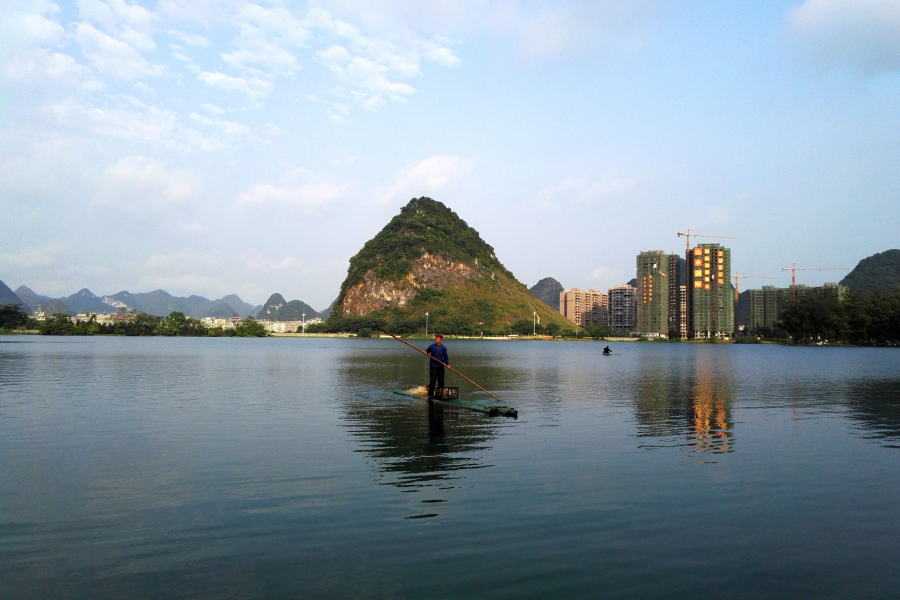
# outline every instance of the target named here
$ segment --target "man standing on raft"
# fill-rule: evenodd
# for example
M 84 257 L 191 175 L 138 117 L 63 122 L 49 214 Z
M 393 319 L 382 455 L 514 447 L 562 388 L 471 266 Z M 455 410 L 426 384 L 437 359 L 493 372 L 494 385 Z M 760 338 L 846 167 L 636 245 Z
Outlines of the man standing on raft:
M 442 391 L 444 387 L 444 377 L 445 373 L 444 364 L 449 365 L 449 356 L 446 347 L 442 345 L 443 336 L 440 334 L 435 335 L 435 342 L 427 348 L 426 353 L 431 356 L 430 365 L 430 376 L 428 388 L 428 397 L 434 397 L 435 385 L 436 381 L 438 390 L 441 390 L 438 395 L 442 395 Z

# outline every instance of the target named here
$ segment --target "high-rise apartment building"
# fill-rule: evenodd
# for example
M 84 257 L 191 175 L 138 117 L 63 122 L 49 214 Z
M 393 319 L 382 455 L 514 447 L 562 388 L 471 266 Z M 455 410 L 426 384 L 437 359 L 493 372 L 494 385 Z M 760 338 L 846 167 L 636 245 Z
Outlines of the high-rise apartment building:
M 764 286 L 759 290 L 753 289 L 749 290 L 749 321 L 746 325 L 748 332 L 753 333 L 764 331 L 771 331 L 780 315 L 782 292 L 774 286 Z
M 609 288 L 609 325 L 612 331 L 616 333 L 629 333 L 636 330 L 636 320 L 637 298 L 638 290 L 632 286 L 624 285 L 620 285 Z
M 734 301 L 730 280 L 731 250 L 715 243 L 706 243 L 689 250 L 687 260 L 689 295 L 688 320 L 688 332 L 694 338 L 725 337 L 733 337 L 734 321 L 733 317 Z
M 687 302 L 688 294 L 686 285 L 680 285 L 678 288 L 678 304 L 679 312 L 678 327 L 679 337 L 682 339 L 688 339 L 688 333 Z
M 687 337 L 682 335 L 682 322 L 687 320 L 683 309 L 681 299 L 682 290 L 684 283 L 684 268 L 685 260 L 677 254 L 670 254 L 668 257 L 668 278 L 669 328 L 668 334 L 670 338 L 674 338 Z
M 667 336 L 669 332 L 669 287 L 668 283 L 669 261 L 669 255 L 662 251 L 646 251 L 639 254 L 636 259 L 637 281 L 638 288 L 637 297 L 637 316 L 636 331 L 643 333 L 655 334 Z
M 578 288 L 574 288 L 560 292 L 559 313 L 577 325 L 584 326 L 606 324 L 608 317 L 608 299 L 607 294 L 591 289 L 586 291 Z

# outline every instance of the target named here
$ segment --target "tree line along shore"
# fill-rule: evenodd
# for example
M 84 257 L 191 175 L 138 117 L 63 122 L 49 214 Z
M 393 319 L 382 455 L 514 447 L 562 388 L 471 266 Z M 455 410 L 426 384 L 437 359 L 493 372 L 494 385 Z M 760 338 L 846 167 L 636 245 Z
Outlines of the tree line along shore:
M 842 301 L 831 297 L 810 296 L 788 303 L 775 327 L 762 335 L 737 338 L 739 343 L 774 341 L 802 344 L 831 344 L 885 346 L 900 346 L 900 292 L 889 294 L 854 295 Z M 175 311 L 165 318 L 141 312 L 111 324 L 100 324 L 93 317 L 75 322 L 65 313 L 54 314 L 43 321 L 34 320 L 19 304 L 0 305 L 0 333 L 39 333 L 45 335 L 88 335 L 212 337 L 264 337 L 269 334 L 263 325 L 252 319 L 246 319 L 233 329 L 207 328 L 201 321 Z M 427 333 L 440 333 L 462 337 L 530 336 L 534 334 L 557 338 L 606 339 L 614 335 L 605 324 L 583 329 L 562 328 L 556 322 L 543 326 L 528 319 L 521 319 L 495 331 L 479 327 L 464 317 L 447 317 L 432 324 Z M 425 335 L 426 319 L 411 319 L 406 315 L 398 314 L 396 320 L 382 314 L 377 317 L 346 317 L 333 314 L 327 321 L 307 326 L 305 334 L 352 334 L 358 337 L 372 337 L 381 329 L 408 336 Z

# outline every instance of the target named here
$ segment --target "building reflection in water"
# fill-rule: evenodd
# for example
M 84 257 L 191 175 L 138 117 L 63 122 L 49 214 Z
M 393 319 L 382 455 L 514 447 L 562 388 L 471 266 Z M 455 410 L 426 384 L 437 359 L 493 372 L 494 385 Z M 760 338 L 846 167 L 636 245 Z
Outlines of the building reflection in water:
M 645 363 L 638 374 L 634 387 L 635 394 L 634 403 L 639 438 L 656 438 L 643 442 L 640 447 L 651 448 L 686 446 L 691 452 L 714 454 L 734 452 L 734 427 L 731 412 L 731 390 L 733 386 L 732 366 L 729 353 L 710 350 L 682 355 L 646 355 L 641 357 Z
M 857 424 L 865 438 L 880 441 L 885 447 L 900 448 L 900 380 L 893 377 L 853 382 L 845 385 L 841 393 L 848 408 L 847 415 Z

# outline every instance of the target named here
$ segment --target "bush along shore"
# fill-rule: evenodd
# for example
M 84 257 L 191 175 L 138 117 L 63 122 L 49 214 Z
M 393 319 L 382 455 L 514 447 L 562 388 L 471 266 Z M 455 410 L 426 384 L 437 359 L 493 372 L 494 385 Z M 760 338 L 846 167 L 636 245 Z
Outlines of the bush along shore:
M 42 321 L 33 320 L 19 305 L 0 306 L 0 331 L 36 331 L 45 335 L 88 335 L 153 336 L 205 337 L 264 337 L 269 334 L 263 325 L 252 319 L 247 319 L 233 329 L 208 328 L 199 320 L 188 317 L 180 312 L 174 312 L 165 317 L 161 317 L 145 313 L 138 313 L 120 321 L 108 324 L 98 323 L 94 314 L 86 320 L 74 322 L 68 314 L 58 312 Z

